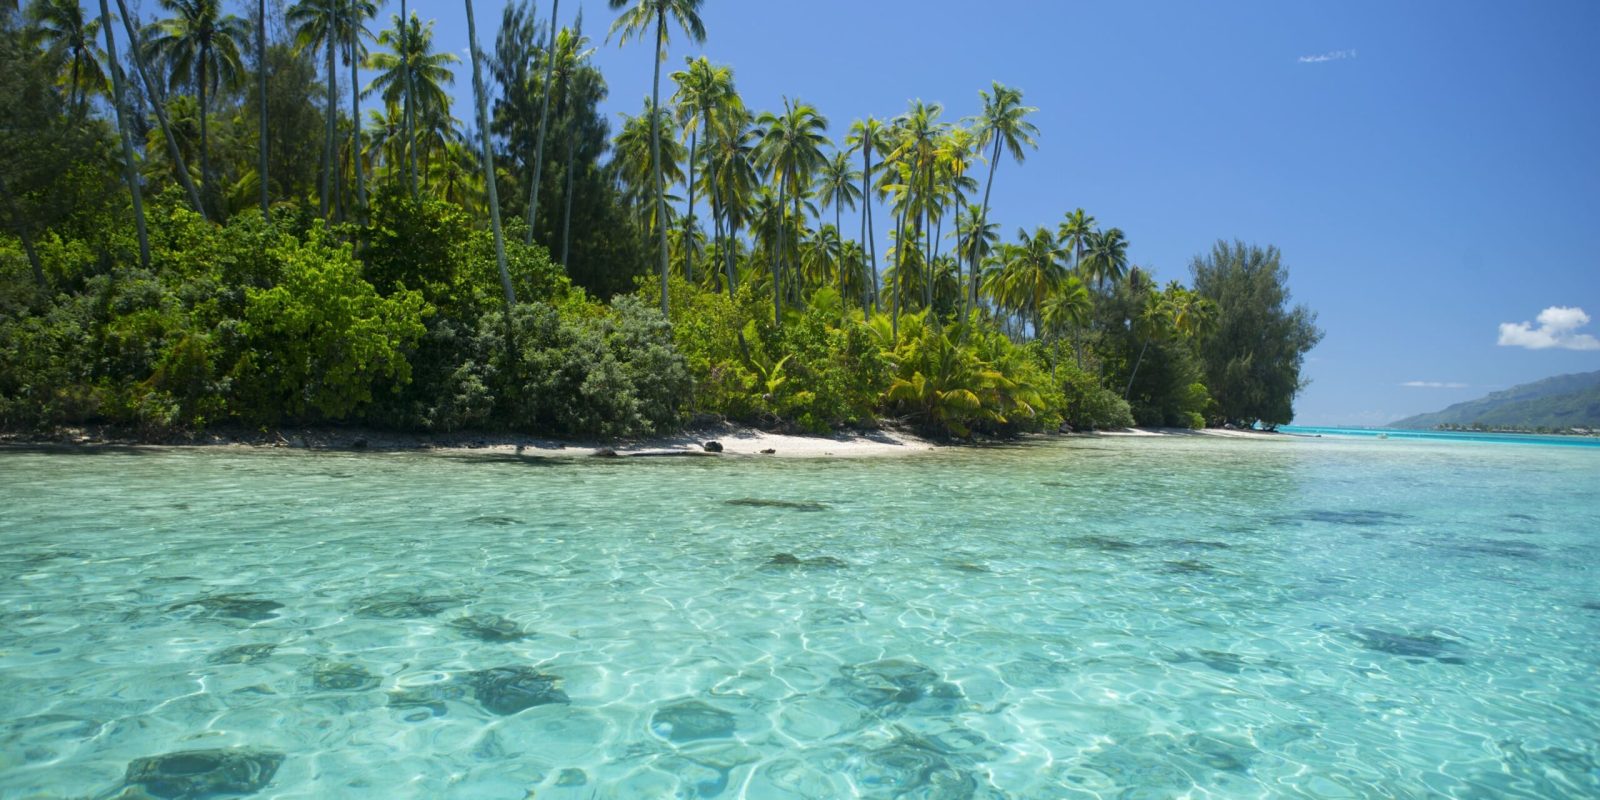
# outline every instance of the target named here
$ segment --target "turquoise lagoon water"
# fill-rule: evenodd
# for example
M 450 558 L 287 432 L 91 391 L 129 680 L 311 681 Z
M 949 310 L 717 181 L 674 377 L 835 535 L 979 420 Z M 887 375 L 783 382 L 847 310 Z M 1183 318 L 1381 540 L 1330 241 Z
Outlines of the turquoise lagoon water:
M 0 454 L 0 797 L 233 796 L 298 798 L 973 797 L 1592 797 L 1600 795 L 1600 450 L 1324 438 L 1251 441 L 1178 438 L 1082 439 L 874 461 L 725 459 L 541 461 L 450 455 L 188 451 Z

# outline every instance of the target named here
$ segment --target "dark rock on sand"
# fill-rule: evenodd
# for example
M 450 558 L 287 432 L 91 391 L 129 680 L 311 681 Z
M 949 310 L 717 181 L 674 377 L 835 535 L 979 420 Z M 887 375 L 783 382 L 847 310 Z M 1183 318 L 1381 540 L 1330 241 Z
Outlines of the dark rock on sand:
M 276 611 L 284 607 L 283 604 L 270 600 L 258 599 L 246 594 L 220 594 L 200 598 L 171 606 L 169 610 L 175 611 L 198 606 L 201 610 L 198 616 L 209 618 L 221 618 L 251 621 L 262 621 L 277 617 Z
M 502 616 L 489 614 L 475 614 L 451 620 L 449 626 L 467 636 L 488 642 L 507 642 L 520 640 L 532 635 L 511 620 Z
M 130 787 L 138 787 L 156 797 L 187 800 L 256 793 L 269 784 L 285 757 L 282 753 L 244 749 L 214 749 L 185 751 L 134 760 L 127 769 L 124 783 Z
M 702 444 L 704 451 L 715 453 L 720 453 L 724 451 L 724 447 L 720 442 L 714 441 L 709 441 Z
M 225 648 L 212 654 L 207 661 L 211 664 L 248 664 L 267 659 L 276 650 L 277 644 L 244 644 Z
M 560 680 L 556 676 L 540 673 L 529 667 L 517 666 L 496 668 L 468 673 L 464 679 L 478 703 L 491 712 L 500 715 L 509 715 L 538 705 L 570 703 L 569 697 L 555 685 Z
M 363 691 L 375 688 L 379 685 L 379 679 L 358 665 L 339 662 L 319 662 L 313 668 L 313 685 L 320 691 Z
M 699 701 L 684 701 L 658 709 L 652 716 L 650 726 L 652 733 L 673 742 L 688 742 L 708 739 L 731 738 L 736 728 L 734 715 Z
M 388 619 L 398 619 L 428 617 L 434 616 L 458 604 L 456 599 L 448 597 L 413 595 L 403 592 L 385 592 L 358 600 L 353 612 L 360 616 Z
M 792 501 L 773 499 L 747 497 L 725 500 L 725 504 L 734 506 L 785 509 L 806 512 L 817 512 L 829 510 L 830 506 L 816 501 Z

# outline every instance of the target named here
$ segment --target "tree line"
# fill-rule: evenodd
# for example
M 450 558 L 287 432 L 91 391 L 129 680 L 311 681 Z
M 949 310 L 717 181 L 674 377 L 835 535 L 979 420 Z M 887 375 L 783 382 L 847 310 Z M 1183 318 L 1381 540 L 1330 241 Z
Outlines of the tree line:
M 1002 164 L 1021 168 L 1040 135 L 1021 90 L 992 81 L 975 117 L 949 120 L 941 104 L 913 100 L 901 114 L 834 126 L 819 108 L 793 97 L 770 111 L 747 108 L 729 67 L 698 56 L 663 74 L 673 39 L 705 40 L 700 0 L 613 0 L 609 41 L 654 43 L 653 94 L 614 131 L 599 109 L 608 94 L 581 13 L 563 25 L 557 0 L 543 19 L 532 0 L 506 3 L 495 40 L 479 46 L 472 0 L 464 0 L 470 55 L 464 65 L 405 2 L 385 21 L 371 0 L 256 1 L 235 17 L 220 0 L 161 0 L 155 19 L 131 16 L 125 0 L 86 9 L 78 0 L 38 0 L 0 11 L 0 104 L 19 113 L 1 133 L 0 304 L 0 422 L 11 428 L 101 420 L 159 431 L 216 424 L 355 421 L 406 429 L 500 428 L 562 434 L 628 434 L 670 430 L 698 414 L 818 430 L 894 417 L 953 436 L 1059 427 L 1287 423 L 1304 355 L 1321 336 L 1308 309 L 1288 306 L 1287 275 L 1276 249 L 1222 242 L 1192 263 L 1193 284 L 1158 284 L 1128 257 L 1128 237 L 1079 208 L 1006 236 L 990 205 Z M 459 68 L 472 72 L 471 125 L 456 118 L 450 91 Z

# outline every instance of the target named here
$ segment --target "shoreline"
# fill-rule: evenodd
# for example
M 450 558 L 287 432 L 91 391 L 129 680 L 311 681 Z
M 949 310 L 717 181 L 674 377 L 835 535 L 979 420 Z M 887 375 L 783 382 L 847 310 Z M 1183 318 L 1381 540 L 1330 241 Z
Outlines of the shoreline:
M 819 435 L 778 433 L 728 422 L 663 436 L 620 440 L 569 440 L 502 433 L 464 432 L 445 434 L 423 434 L 351 428 L 296 428 L 268 430 L 225 429 L 153 440 L 102 428 L 68 428 L 49 434 L 0 433 L 0 454 L 9 449 L 41 448 L 70 450 L 173 449 L 299 450 L 337 452 L 485 453 L 529 458 L 757 456 L 779 458 L 866 458 L 899 457 L 991 445 L 997 441 L 946 442 L 929 439 L 902 429 L 890 428 Z M 1024 443 L 1057 438 L 1219 437 L 1241 439 L 1288 439 L 1293 435 L 1274 432 L 1220 429 L 1129 428 L 1065 434 L 1032 434 L 1010 441 Z M 707 450 L 706 443 L 720 444 L 720 450 Z

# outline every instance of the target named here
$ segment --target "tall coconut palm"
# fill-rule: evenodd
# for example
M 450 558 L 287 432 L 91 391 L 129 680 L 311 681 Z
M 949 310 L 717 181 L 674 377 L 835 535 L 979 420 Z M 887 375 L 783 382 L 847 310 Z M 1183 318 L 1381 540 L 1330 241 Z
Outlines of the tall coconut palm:
M 990 202 L 990 198 L 1002 148 L 1020 165 L 1025 159 L 1025 148 L 1036 148 L 1037 127 L 1026 119 L 1036 108 L 1022 105 L 1022 91 L 1011 87 L 1006 87 L 997 81 L 992 84 L 993 92 L 980 91 L 984 109 L 977 119 L 977 147 L 992 146 L 988 176 L 979 219 L 986 221 Z M 974 303 L 976 292 L 976 262 L 971 267 L 974 280 L 971 290 Z
M 79 0 L 35 0 L 27 6 L 30 39 L 34 45 L 44 47 L 48 61 L 60 66 L 64 73 L 60 77 L 60 82 L 68 92 L 68 106 L 77 115 L 83 114 L 89 93 L 103 91 L 108 82 L 94 42 L 106 17 L 91 19 L 85 17 Z
M 846 297 L 845 290 L 844 261 L 842 230 L 842 206 L 849 205 L 853 210 L 857 201 L 864 198 L 863 191 L 854 183 L 862 174 L 853 169 L 848 151 L 837 151 L 822 167 L 819 177 L 819 201 L 824 209 L 831 207 L 835 210 L 834 228 L 838 251 L 837 258 L 839 277 L 838 283 L 841 300 Z
M 567 140 L 565 162 L 560 263 L 564 269 L 568 266 L 571 216 L 575 186 L 575 154 L 580 135 L 576 127 L 576 119 L 570 107 L 573 93 L 590 89 L 595 78 L 591 71 L 585 69 L 589 57 L 593 51 L 587 47 L 589 41 L 582 33 L 583 16 L 580 10 L 574 27 L 561 30 L 556 40 L 555 59 L 556 65 L 551 84 L 559 90 L 562 102 L 561 115 Z
M 366 62 L 367 68 L 377 71 L 377 75 L 363 90 L 362 97 L 377 94 L 386 106 L 398 111 L 399 135 L 392 148 L 390 176 L 403 180 L 415 200 L 418 193 L 417 165 L 419 136 L 416 121 L 419 107 L 425 119 L 446 116 L 450 99 L 445 87 L 454 84 L 455 76 L 450 66 L 460 61 L 452 52 L 432 52 L 433 20 L 425 25 L 414 15 L 410 17 L 391 16 L 391 28 L 379 32 L 376 43 L 388 51 L 373 52 Z
M 885 128 L 882 122 L 871 116 L 852 124 L 846 144 L 853 150 L 860 150 L 863 159 L 861 195 L 863 199 L 862 211 L 861 236 L 869 257 L 867 268 L 871 272 L 870 295 L 864 302 L 864 313 L 870 314 L 879 292 L 875 244 L 875 234 L 871 227 L 872 196 L 868 188 L 873 176 L 873 154 L 883 151 L 886 145 Z
M 530 193 L 527 209 L 525 244 L 532 245 L 541 182 L 544 153 L 544 147 L 548 125 L 550 96 L 554 93 L 552 79 L 556 61 L 555 54 L 556 37 L 558 32 L 559 0 L 553 0 L 552 5 L 549 41 L 544 51 L 546 69 L 542 89 L 540 120 L 536 141 L 534 167 L 530 184 Z
M 268 119 L 266 45 L 266 0 L 258 0 L 256 40 L 257 49 L 256 56 L 257 65 L 259 114 L 258 165 L 259 199 L 264 220 L 270 216 L 270 202 L 268 176 Z
M 1066 271 L 1061 258 L 1062 254 L 1055 237 L 1047 228 L 1040 227 L 1031 235 L 1019 228 L 1017 245 L 1008 251 L 1002 279 L 1007 284 L 1012 297 L 1023 301 L 1036 337 L 1042 332 L 1043 307 L 1045 301 L 1065 279 Z
M 609 9 L 622 11 L 611 27 L 611 34 L 620 33 L 619 44 L 624 44 L 631 38 L 642 38 L 653 25 L 656 51 L 651 108 L 659 108 L 660 66 L 665 60 L 668 40 L 667 23 L 670 16 L 695 44 L 705 41 L 705 29 L 698 13 L 704 0 L 608 0 Z M 652 163 L 656 166 L 654 180 L 658 219 L 665 220 L 666 193 L 661 170 L 661 134 L 658 115 L 651 114 Z M 659 240 L 661 303 L 663 316 L 668 313 L 668 248 L 666 228 L 658 225 Z
M 372 0 L 345 0 L 343 35 L 347 63 L 350 68 L 350 86 L 352 106 L 352 125 L 351 156 L 355 181 L 357 210 L 363 214 L 367 204 L 360 141 L 361 118 L 358 67 L 365 59 L 367 51 L 363 39 L 370 37 L 365 25 L 366 20 L 376 17 L 376 7 Z
M 205 217 L 206 211 L 198 190 L 193 182 L 160 93 L 145 64 L 146 47 L 141 39 L 138 26 L 129 11 L 125 0 L 116 0 L 124 28 L 129 37 L 130 54 L 159 123 L 160 128 L 167 145 L 169 157 L 173 160 L 179 180 L 185 191 L 195 212 Z
M 150 266 L 150 257 L 145 215 L 142 199 L 141 180 L 135 159 L 135 152 L 133 147 L 130 114 L 126 107 L 126 101 L 108 4 L 106 0 L 100 0 L 101 14 L 100 27 L 105 37 L 107 59 L 110 66 L 115 110 L 124 158 L 124 173 L 130 190 L 136 223 L 136 230 L 142 268 L 148 270 Z
M 688 205 L 691 217 L 695 205 L 696 169 L 699 159 L 698 145 L 699 135 L 703 130 L 709 147 L 714 121 L 729 112 L 736 103 L 742 105 L 734 89 L 731 69 L 725 66 L 715 67 L 703 56 L 697 59 L 685 59 L 688 69 L 672 73 L 671 78 L 679 86 L 673 97 L 678 123 L 690 138 L 688 186 Z M 692 254 L 685 263 L 687 277 L 692 282 L 694 278 Z M 715 180 L 713 176 L 709 182 L 715 194 Z M 713 213 L 714 225 L 720 227 Z M 719 205 L 714 197 L 713 206 Z
M 1128 264 L 1127 249 L 1128 243 L 1120 229 L 1113 228 L 1103 231 L 1096 230 L 1086 237 L 1083 269 L 1087 277 L 1095 281 L 1102 290 L 1108 284 L 1114 284 L 1123 279 L 1127 272 Z
M 974 299 L 969 296 L 968 284 L 977 284 L 976 267 L 987 258 L 999 242 L 998 223 L 986 221 L 979 205 L 969 204 L 958 214 L 955 233 L 958 239 L 956 255 L 961 262 L 968 264 L 971 271 L 966 282 L 962 284 L 963 304 Z M 968 304 L 964 309 L 964 314 L 970 318 L 972 307 Z
M 1046 336 L 1058 336 L 1064 331 L 1071 331 L 1076 364 L 1082 368 L 1082 355 L 1077 334 L 1089 320 L 1093 310 L 1092 300 L 1086 287 L 1077 275 L 1068 273 L 1043 306 L 1043 320 Z M 1054 364 L 1052 360 L 1052 377 L 1054 374 Z
M 335 166 L 337 99 L 336 51 L 342 38 L 341 25 L 345 0 L 299 0 L 286 14 L 287 21 L 295 33 L 295 42 L 298 50 L 305 51 L 324 47 L 326 57 L 327 99 L 325 105 L 325 132 L 319 205 L 320 214 L 325 220 L 329 218 L 333 189 L 332 178 Z
M 714 185 L 713 200 L 719 206 L 726 230 L 727 242 L 724 247 L 724 270 L 730 296 L 737 290 L 734 262 L 734 253 L 740 226 L 748 219 L 760 180 L 757 152 L 760 135 L 752 126 L 752 118 L 741 102 L 737 106 L 729 109 L 722 119 L 717 134 L 708 145 L 708 177 Z
M 506 330 L 508 354 L 513 352 L 511 311 L 516 304 L 516 296 L 509 274 L 506 258 L 490 136 L 486 96 L 480 70 L 481 57 L 477 41 L 472 0 L 464 0 L 469 33 L 469 44 L 472 64 L 474 93 L 481 144 L 481 156 L 488 196 L 497 263 L 506 305 Z
M 934 186 L 937 169 L 939 140 L 947 127 L 938 120 L 943 110 L 943 105 L 914 100 L 906 113 L 896 119 L 892 136 L 895 142 L 893 149 L 885 158 L 885 164 L 897 166 L 904 182 L 900 197 L 901 230 L 909 217 L 914 234 L 907 240 L 902 233 L 897 235 L 896 256 L 896 269 L 902 269 L 906 248 L 900 245 L 921 240 L 922 231 L 930 230 Z M 931 307 L 932 282 L 924 284 L 924 306 Z M 924 266 L 931 269 L 932 255 L 930 250 L 923 258 Z M 896 281 L 896 289 L 903 281 Z
M 238 44 L 249 36 L 247 24 L 235 15 L 223 13 L 223 0 L 160 0 L 160 5 L 174 15 L 155 24 L 156 35 L 146 43 L 153 53 L 164 61 L 170 69 L 170 88 L 177 89 L 192 81 L 199 100 L 201 175 L 202 199 L 208 208 L 215 210 L 218 187 L 211 167 L 208 130 L 209 98 L 222 88 L 236 86 L 244 73 Z
M 826 136 L 827 120 L 811 105 L 801 101 L 785 99 L 785 113 L 762 112 L 756 121 L 761 138 L 756 150 L 759 161 L 777 185 L 779 204 L 792 199 L 795 209 L 795 223 L 799 223 L 800 200 L 809 189 L 812 177 L 825 160 L 822 147 L 828 142 Z M 780 225 L 777 232 L 777 253 L 772 262 L 774 293 L 775 324 L 781 324 L 783 269 L 782 256 L 785 252 L 787 225 Z
M 613 158 L 625 203 L 633 209 L 642 232 L 651 233 L 664 228 L 671 210 L 663 203 L 655 203 L 654 180 L 658 173 L 673 185 L 683 180 L 682 165 L 685 158 L 682 146 L 674 136 L 667 136 L 663 146 L 654 147 L 653 135 L 662 130 L 671 130 L 672 123 L 665 108 L 655 113 L 647 98 L 643 111 L 637 116 L 622 114 L 623 124 L 613 140 Z
M 1087 214 L 1082 207 L 1066 214 L 1064 219 L 1058 226 L 1057 232 L 1060 243 L 1073 257 L 1072 269 L 1081 271 L 1083 266 L 1083 255 L 1088 238 L 1095 230 L 1095 218 Z

